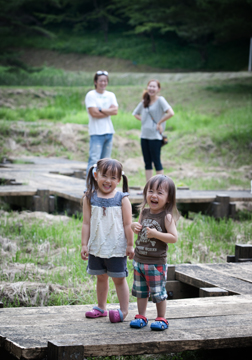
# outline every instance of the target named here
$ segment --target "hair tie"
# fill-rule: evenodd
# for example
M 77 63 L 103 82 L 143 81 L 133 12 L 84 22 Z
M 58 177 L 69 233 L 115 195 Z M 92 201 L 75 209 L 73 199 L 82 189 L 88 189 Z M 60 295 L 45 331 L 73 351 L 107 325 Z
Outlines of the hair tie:
M 125 175 L 124 171 L 122 171 L 122 175 Z
M 92 174 L 94 178 L 95 178 L 95 177 L 94 173 L 97 172 L 97 164 L 95 164 L 93 165 Z

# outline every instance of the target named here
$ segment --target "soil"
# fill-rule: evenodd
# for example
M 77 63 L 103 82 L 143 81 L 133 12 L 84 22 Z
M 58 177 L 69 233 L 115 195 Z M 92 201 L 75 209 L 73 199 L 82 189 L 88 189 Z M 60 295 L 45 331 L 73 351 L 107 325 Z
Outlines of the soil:
M 129 60 L 88 55 L 71 53 L 66 54 L 51 50 L 39 49 L 21 49 L 19 52 L 19 59 L 27 65 L 34 67 L 43 67 L 41 66 L 53 67 L 57 69 L 62 69 L 68 71 L 74 71 L 95 72 L 100 69 L 105 69 L 109 72 L 156 72 L 158 73 L 175 72 L 174 70 L 155 68 L 145 65 L 138 65 Z

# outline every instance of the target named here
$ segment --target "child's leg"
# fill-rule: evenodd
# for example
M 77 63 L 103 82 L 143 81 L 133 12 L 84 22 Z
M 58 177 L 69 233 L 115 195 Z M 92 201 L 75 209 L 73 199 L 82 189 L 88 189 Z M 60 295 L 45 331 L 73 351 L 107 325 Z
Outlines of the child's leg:
M 148 298 L 137 298 L 138 313 L 143 316 L 146 317 L 146 311 L 148 302 Z
M 127 282 L 125 277 L 121 278 L 112 278 L 115 285 L 118 298 L 120 305 L 120 310 L 121 310 L 123 314 L 123 318 L 124 320 L 128 313 L 129 299 L 129 290 Z
M 97 285 L 96 289 L 97 291 L 97 295 L 98 307 L 102 309 L 102 310 L 106 310 L 107 299 L 108 291 L 109 287 L 108 276 L 107 274 L 103 274 L 101 275 L 97 275 Z
M 157 317 L 160 317 L 165 318 L 166 310 L 166 300 L 164 300 L 158 303 L 156 303 L 157 313 Z

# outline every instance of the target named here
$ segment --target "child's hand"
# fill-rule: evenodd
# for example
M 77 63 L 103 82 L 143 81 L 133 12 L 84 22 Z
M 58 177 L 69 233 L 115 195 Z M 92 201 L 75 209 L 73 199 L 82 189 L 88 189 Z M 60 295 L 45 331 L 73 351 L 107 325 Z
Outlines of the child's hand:
M 88 252 L 88 247 L 85 245 L 82 246 L 81 254 L 81 258 L 84 260 L 88 260 L 89 250 Z
M 134 233 L 138 234 L 142 229 L 142 225 L 138 222 L 135 222 L 131 224 L 131 228 Z
M 127 246 L 126 251 L 126 256 L 128 256 L 130 260 L 132 260 L 134 256 L 134 250 L 133 246 Z
M 155 238 L 158 231 L 154 228 L 152 228 L 146 227 L 146 232 L 147 238 Z

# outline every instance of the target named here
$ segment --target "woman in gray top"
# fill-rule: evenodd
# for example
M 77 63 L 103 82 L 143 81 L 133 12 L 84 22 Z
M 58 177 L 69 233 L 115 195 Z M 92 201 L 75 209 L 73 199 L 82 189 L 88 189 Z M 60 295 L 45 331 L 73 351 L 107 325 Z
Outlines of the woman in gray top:
M 143 99 L 134 110 L 133 113 L 137 120 L 141 121 L 141 145 L 145 166 L 146 182 L 153 176 L 152 164 L 153 162 L 157 174 L 163 174 L 163 168 L 160 160 L 162 140 L 162 133 L 165 128 L 165 122 L 174 115 L 173 110 L 166 100 L 161 96 L 159 94 L 161 87 L 158 80 L 150 80 L 147 85 L 147 90 L 143 94 Z

